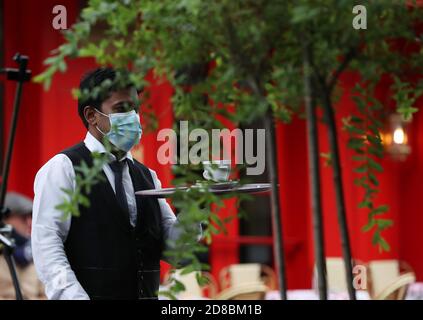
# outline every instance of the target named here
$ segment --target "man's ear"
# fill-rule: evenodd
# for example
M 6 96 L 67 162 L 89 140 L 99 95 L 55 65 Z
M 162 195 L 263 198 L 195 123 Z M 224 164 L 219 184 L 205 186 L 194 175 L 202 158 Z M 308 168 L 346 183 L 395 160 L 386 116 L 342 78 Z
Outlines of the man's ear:
M 97 124 L 97 118 L 96 113 L 94 107 L 88 106 L 87 105 L 84 109 L 84 115 L 85 119 L 88 123 L 89 125 L 96 126 Z

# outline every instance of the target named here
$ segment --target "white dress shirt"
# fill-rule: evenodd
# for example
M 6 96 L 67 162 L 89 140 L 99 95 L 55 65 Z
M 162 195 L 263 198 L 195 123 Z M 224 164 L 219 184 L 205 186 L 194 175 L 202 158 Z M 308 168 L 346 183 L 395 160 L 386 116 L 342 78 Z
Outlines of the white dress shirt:
M 62 211 L 54 208 L 61 203 L 66 196 L 62 189 L 75 189 L 75 172 L 71 161 L 65 154 L 58 154 L 48 161 L 38 172 L 35 178 L 34 189 L 35 194 L 33 208 L 32 233 L 31 237 L 34 263 L 39 277 L 45 286 L 46 296 L 50 299 L 89 299 L 89 297 L 78 281 L 68 261 L 64 248 L 64 243 L 67 237 L 71 224 L 71 217 L 65 217 Z M 177 227 L 177 220 L 172 210 L 165 199 L 158 199 L 162 217 L 162 227 L 165 239 L 175 241 L 181 233 L 181 229 Z M 137 213 L 135 196 L 132 182 L 129 172 L 128 164 L 125 163 L 123 174 L 123 184 L 127 198 L 131 224 L 135 226 Z M 84 141 L 87 148 L 92 152 L 96 151 L 100 153 L 106 152 L 104 146 L 88 132 Z M 114 174 L 109 165 L 105 164 L 103 169 L 111 186 L 115 191 Z M 161 183 L 154 171 L 150 170 L 156 188 L 161 188 Z M 132 154 L 128 152 L 125 157 L 133 161 Z M 115 160 L 114 156 L 110 154 L 111 159 Z

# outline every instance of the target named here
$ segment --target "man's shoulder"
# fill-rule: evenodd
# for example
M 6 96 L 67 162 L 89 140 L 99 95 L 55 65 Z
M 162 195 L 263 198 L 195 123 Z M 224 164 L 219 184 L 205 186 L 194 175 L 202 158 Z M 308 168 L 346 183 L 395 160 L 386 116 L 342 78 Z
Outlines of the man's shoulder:
M 80 142 L 59 152 L 59 154 L 65 155 L 66 157 L 70 159 L 70 160 L 74 166 L 78 165 L 82 161 L 88 162 L 86 163 L 91 164 L 92 160 L 91 156 L 91 152 L 87 147 L 84 142 Z
M 70 147 L 64 149 L 57 154 L 63 154 L 69 157 L 70 157 L 74 154 L 80 154 L 82 150 L 83 151 L 87 150 L 89 151 L 85 145 L 86 144 L 82 141 Z
M 38 180 L 39 177 L 48 175 L 49 176 L 57 176 L 63 172 L 71 171 L 69 170 L 72 169 L 72 163 L 70 159 L 64 154 L 59 153 L 54 156 L 47 161 L 38 171 L 36 175 L 35 180 Z
M 42 172 L 53 170 L 68 169 L 66 168 L 72 167 L 72 163 L 71 154 L 75 152 L 81 148 L 83 143 L 78 143 L 59 152 L 51 158 L 38 170 L 37 175 Z

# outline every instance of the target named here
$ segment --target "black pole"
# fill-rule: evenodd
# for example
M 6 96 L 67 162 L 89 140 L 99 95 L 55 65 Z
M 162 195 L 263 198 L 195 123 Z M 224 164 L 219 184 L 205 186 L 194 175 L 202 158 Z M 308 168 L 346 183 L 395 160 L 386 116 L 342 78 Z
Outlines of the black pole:
M 272 226 L 274 239 L 274 252 L 277 272 L 281 299 L 286 301 L 287 297 L 286 274 L 286 268 L 284 254 L 283 236 L 281 214 L 280 201 L 278 184 L 277 156 L 275 152 L 276 143 L 273 116 L 271 108 L 269 106 L 265 118 L 266 140 L 267 144 L 266 149 L 267 164 L 269 171 L 272 188 L 271 193 Z
M 23 300 L 23 298 L 16 272 L 16 268 L 13 257 L 14 244 L 4 234 L 10 235 L 11 230 L 3 221 L 4 216 L 8 213 L 8 209 L 4 207 L 11 160 L 16 132 L 17 123 L 19 112 L 23 87 L 24 82 L 29 81 L 31 73 L 27 68 L 28 61 L 28 57 L 19 54 L 19 53 L 14 56 L 14 60 L 18 63 L 19 69 L 7 69 L 0 70 L 6 73 L 8 80 L 12 80 L 17 81 L 17 87 L 14 101 L 11 125 L 10 127 L 7 148 L 2 170 L 2 179 L 0 189 L 0 241 L 4 246 L 3 252 L 9 269 L 15 290 L 17 300 Z
M 311 70 L 311 64 L 312 54 L 310 45 L 306 44 L 304 47 L 303 59 L 304 69 L 304 80 L 305 108 L 307 120 L 307 125 L 309 169 L 311 181 L 310 185 L 311 191 L 311 202 L 313 222 L 314 248 L 317 272 L 318 288 L 320 300 L 327 300 L 327 288 L 326 265 L 324 245 L 324 236 L 321 200 L 321 192 L 318 137 L 318 131 L 317 127 L 315 94 L 313 88 L 313 81 Z
M 7 188 L 8 179 L 10 170 L 10 165 L 13 145 L 16 133 L 16 129 L 18 114 L 19 113 L 21 96 L 23 83 L 19 82 L 18 81 L 15 97 L 12 119 L 7 146 L 4 163 L 3 162 L 2 177 L 2 182 L 0 192 L 0 205 L 3 207 Z
M 4 24 L 4 1 L 0 0 L 0 65 L 3 66 L 4 64 Z M 4 82 L 1 82 L 0 85 L 0 123 L 4 123 L 4 104 L 2 103 L 1 102 L 4 102 Z M 3 130 L 0 130 L 0 168 L 3 167 L 4 147 L 4 134 Z
M 28 57 L 15 54 L 14 60 L 18 62 L 19 66 L 19 70 L 9 69 L 5 69 L 9 79 L 15 80 L 18 82 L 17 87 L 15 94 L 11 126 L 9 131 L 9 135 L 6 153 L 2 171 L 2 181 L 0 189 L 0 207 L 3 208 L 7 187 L 10 165 L 16 131 L 18 115 L 19 113 L 23 84 L 27 79 L 27 71 L 26 69 L 28 61 Z
M 341 242 L 343 258 L 345 266 L 347 286 L 350 300 L 356 300 L 356 292 L 353 283 L 353 278 L 352 261 L 351 248 L 347 223 L 342 177 L 342 169 L 340 163 L 340 156 L 337 135 L 337 131 L 334 112 L 329 95 L 327 94 L 323 94 L 323 104 L 325 117 L 328 128 L 328 135 L 331 153 L 331 159 L 333 171 L 333 175 L 336 198 L 338 223 L 341 237 Z
M 276 145 L 274 119 L 271 106 L 267 104 L 263 90 L 259 85 L 260 81 L 251 76 L 247 78 L 247 82 L 256 96 L 267 108 L 264 120 L 266 135 L 266 163 L 268 167 L 271 184 L 271 203 L 272 225 L 272 233 L 274 237 L 274 254 L 280 293 L 281 300 L 287 300 L 286 269 L 283 235 L 283 229 L 281 215 L 278 174 L 277 161 L 277 156 L 275 152 Z

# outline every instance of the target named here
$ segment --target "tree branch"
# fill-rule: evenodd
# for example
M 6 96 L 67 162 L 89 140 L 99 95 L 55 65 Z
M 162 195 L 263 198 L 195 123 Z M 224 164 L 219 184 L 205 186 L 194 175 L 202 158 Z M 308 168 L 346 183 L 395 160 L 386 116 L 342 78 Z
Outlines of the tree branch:
M 327 87 L 330 93 L 333 89 L 338 79 L 341 74 L 346 68 L 348 66 L 352 59 L 354 59 L 357 54 L 357 47 L 354 46 L 349 49 L 344 58 L 342 62 L 331 77 L 330 76 Z

